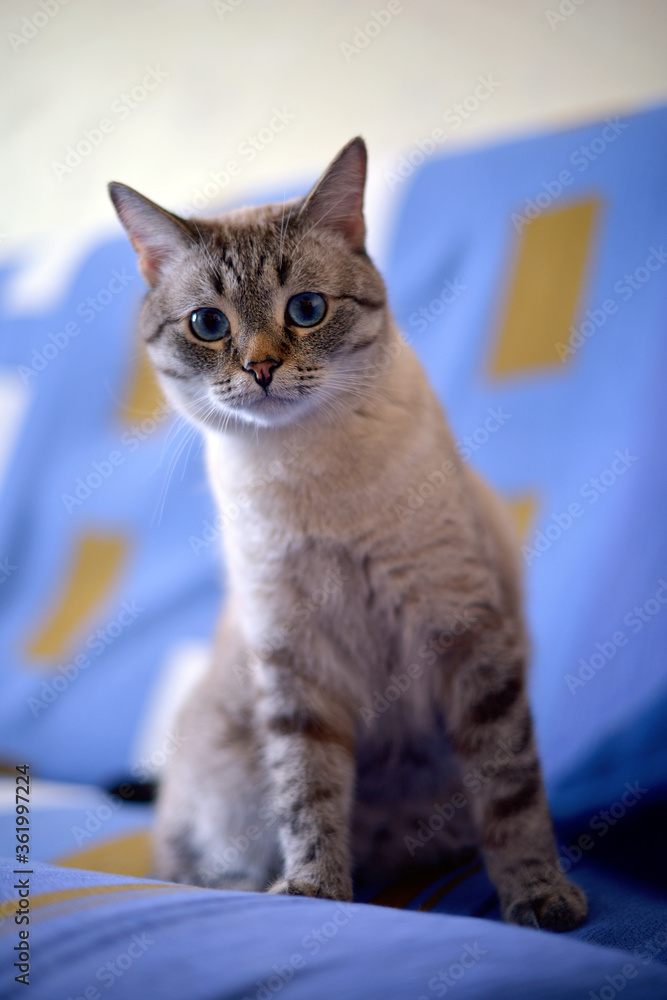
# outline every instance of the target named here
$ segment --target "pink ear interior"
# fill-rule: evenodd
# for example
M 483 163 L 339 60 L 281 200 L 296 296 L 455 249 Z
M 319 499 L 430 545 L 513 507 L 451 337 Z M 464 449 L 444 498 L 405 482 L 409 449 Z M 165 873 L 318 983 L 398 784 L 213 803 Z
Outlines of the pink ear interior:
M 363 214 L 363 200 L 366 175 L 367 155 L 364 141 L 358 136 L 345 146 L 335 158 L 307 197 L 300 214 L 310 223 L 312 228 L 320 227 L 339 232 L 347 241 L 351 249 L 357 252 L 364 249 L 365 229 Z
M 113 182 L 109 186 L 110 195 L 120 219 L 129 236 L 138 257 L 138 265 L 142 275 L 149 285 L 154 286 L 159 280 L 165 264 L 177 254 L 187 243 L 189 235 L 183 221 L 168 212 L 127 186 Z

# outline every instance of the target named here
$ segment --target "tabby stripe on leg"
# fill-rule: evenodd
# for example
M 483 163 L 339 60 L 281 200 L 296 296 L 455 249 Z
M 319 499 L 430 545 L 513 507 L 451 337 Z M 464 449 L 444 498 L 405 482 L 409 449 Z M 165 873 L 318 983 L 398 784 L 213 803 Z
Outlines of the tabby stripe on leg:
M 537 802 L 541 789 L 541 781 L 537 773 L 533 778 L 528 780 L 512 795 L 490 801 L 490 816 L 495 820 L 503 820 L 514 816 L 532 806 Z
M 509 712 L 523 691 L 523 681 L 521 677 L 510 675 L 504 679 L 502 687 L 489 691 L 468 709 L 469 725 L 476 726 L 498 721 Z
M 285 715 L 269 717 L 266 724 L 270 733 L 280 736 L 302 736 L 318 742 L 336 744 L 347 750 L 350 754 L 354 754 L 354 742 L 347 734 L 331 726 L 322 720 L 315 717 L 301 717 L 297 715 Z

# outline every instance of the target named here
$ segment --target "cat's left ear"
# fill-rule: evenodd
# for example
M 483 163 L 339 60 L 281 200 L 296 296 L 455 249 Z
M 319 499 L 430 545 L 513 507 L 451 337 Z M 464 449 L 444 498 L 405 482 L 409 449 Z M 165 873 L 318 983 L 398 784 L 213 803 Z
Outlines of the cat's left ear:
M 126 230 L 137 253 L 140 272 L 150 286 L 156 285 L 166 264 L 177 256 L 192 243 L 192 236 L 184 220 L 166 211 L 128 186 L 112 181 L 109 185 L 109 194 L 122 224 Z
M 356 136 L 336 156 L 305 200 L 298 216 L 313 228 L 320 227 L 340 233 L 354 252 L 364 251 L 365 227 L 363 212 L 363 200 L 367 162 L 366 146 L 362 138 Z

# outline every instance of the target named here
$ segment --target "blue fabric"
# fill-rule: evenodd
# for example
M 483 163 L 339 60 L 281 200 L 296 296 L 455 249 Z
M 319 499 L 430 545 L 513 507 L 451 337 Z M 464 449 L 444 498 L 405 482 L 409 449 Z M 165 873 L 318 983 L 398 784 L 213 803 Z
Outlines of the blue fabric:
M 585 924 L 571 933 L 571 937 L 606 947 L 621 949 L 630 952 L 645 964 L 648 955 L 652 961 L 667 963 L 667 898 L 664 893 L 594 862 L 586 860 L 575 868 L 572 874 L 577 883 L 586 891 L 589 902 L 589 915 Z
M 381 997 L 390 1000 L 422 1000 L 453 993 L 462 1000 L 591 999 L 590 992 L 604 1000 L 618 992 L 634 1000 L 652 1000 L 667 995 L 667 971 L 657 963 L 548 934 L 470 918 L 410 913 L 374 907 L 307 899 L 200 890 L 38 865 L 29 877 L 32 902 L 30 993 L 36 1000 L 83 997 L 96 1000 L 113 987 L 114 997 L 195 1000 L 266 999 L 276 994 L 290 998 Z M 9 903 L 0 933 L 3 949 L 19 941 Z M 15 982 L 4 960 L 2 997 L 27 996 L 24 985 Z M 17 895 L 11 888 L 16 878 L 10 866 L 0 869 L 2 898 Z M 71 889 L 83 890 L 73 897 L 58 894 Z M 95 893 L 99 886 L 116 887 L 116 891 Z
M 568 936 L 595 945 L 625 950 L 639 964 L 667 963 L 667 900 L 663 854 L 665 812 L 651 807 L 622 825 L 617 825 L 596 842 L 585 840 L 587 826 L 558 831 L 562 862 L 571 877 L 586 891 L 590 903 L 587 922 Z M 119 799 L 96 790 L 64 786 L 58 790 L 61 806 L 40 806 L 38 794 L 31 805 L 31 834 L 30 857 L 33 864 L 68 858 L 68 865 L 92 867 L 84 852 L 97 848 L 97 864 L 104 864 L 98 848 L 117 844 L 112 854 L 114 871 L 121 871 L 124 853 L 135 874 L 148 874 L 148 869 L 137 868 L 131 845 L 123 849 L 123 839 L 130 834 L 149 834 L 153 816 L 152 807 Z M 481 917 L 494 922 L 501 922 L 497 895 L 478 857 L 452 870 L 429 869 L 380 885 L 356 887 L 355 902 L 398 906 L 411 912 L 424 911 L 451 917 Z M 0 814 L 0 843 L 12 844 L 15 824 L 13 808 Z M 96 873 L 95 879 L 107 878 Z
M 126 398 L 136 362 L 135 314 L 144 291 L 129 242 L 121 237 L 98 248 L 85 263 L 60 304 L 47 316 L 5 318 L 0 363 L 23 379 L 31 401 L 5 477 L 0 522 L 0 550 L 16 569 L 3 584 L 0 623 L 2 697 L 0 701 L 0 759 L 31 762 L 34 772 L 47 778 L 107 783 L 129 770 L 133 743 L 167 655 L 177 641 L 209 638 L 221 601 L 219 553 L 214 542 L 193 550 L 189 535 L 201 538 L 205 525 L 216 521 L 198 445 L 173 417 L 142 427 L 143 415 L 128 425 L 119 420 L 120 403 Z M 77 536 L 86 529 L 125 534 L 131 554 L 119 581 L 75 638 L 69 655 L 56 662 L 34 662 L 25 653 L 26 642 L 62 587 Z M 78 477 L 85 478 L 115 450 L 123 459 L 106 481 L 79 504 L 66 506 L 62 494 L 73 496 Z M 86 298 L 107 287 L 114 272 L 132 280 L 89 322 Z M 134 606 L 135 618 L 110 645 L 96 645 L 94 631 L 116 619 L 124 603 Z M 51 333 L 62 333 L 69 322 L 78 322 L 81 331 L 38 370 Z M 83 652 L 89 662 L 53 696 L 55 679 Z

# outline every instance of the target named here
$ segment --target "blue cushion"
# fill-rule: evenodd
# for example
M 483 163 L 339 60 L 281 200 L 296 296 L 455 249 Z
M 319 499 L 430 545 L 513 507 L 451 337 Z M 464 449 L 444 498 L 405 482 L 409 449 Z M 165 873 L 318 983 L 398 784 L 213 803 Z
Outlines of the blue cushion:
M 558 936 L 465 917 L 409 913 L 384 908 L 301 898 L 218 892 L 39 865 L 28 875 L 16 876 L 9 865 L 0 869 L 3 925 L 0 929 L 3 947 L 19 945 L 19 930 L 29 929 L 30 995 L 37 1000 L 52 1000 L 56 997 L 98 1000 L 112 988 L 117 999 L 143 997 L 164 1000 L 266 1000 L 277 993 L 291 998 L 380 997 L 390 1000 L 430 1000 L 451 992 L 462 1000 L 521 1000 L 599 997 L 604 1000 L 618 992 L 634 1000 L 667 995 L 667 971 L 658 964 Z M 30 924 L 18 926 L 13 921 L 19 891 L 11 889 L 18 878 L 30 879 Z M 24 997 L 28 991 L 13 977 L 26 973 L 4 961 L 2 997 Z

